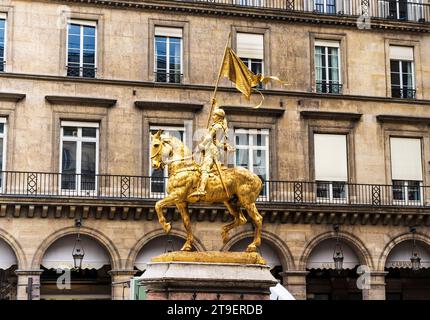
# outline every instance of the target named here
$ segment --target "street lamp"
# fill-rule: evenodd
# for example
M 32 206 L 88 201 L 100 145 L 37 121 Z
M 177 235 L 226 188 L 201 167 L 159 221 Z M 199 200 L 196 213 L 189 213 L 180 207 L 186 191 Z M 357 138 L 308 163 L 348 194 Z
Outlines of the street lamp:
M 421 262 L 421 259 L 417 250 L 416 245 L 416 237 L 415 239 L 416 228 L 414 227 L 410 227 L 410 231 L 412 234 L 413 239 L 412 254 L 410 259 L 412 266 L 412 270 L 416 271 L 420 269 L 421 265 L 420 260 Z
M 333 254 L 333 260 L 335 265 L 335 269 L 340 272 L 343 268 L 343 264 L 344 258 L 343 252 L 339 239 L 339 225 L 335 224 L 333 227 L 336 234 L 336 242 Z
M 85 253 L 84 249 L 81 242 L 80 235 L 79 231 L 82 224 L 80 219 L 76 219 L 78 220 L 75 220 L 75 225 L 78 229 L 78 234 L 75 243 L 72 253 L 73 258 L 74 262 L 74 268 L 77 269 L 81 269 L 82 265 L 82 263 Z

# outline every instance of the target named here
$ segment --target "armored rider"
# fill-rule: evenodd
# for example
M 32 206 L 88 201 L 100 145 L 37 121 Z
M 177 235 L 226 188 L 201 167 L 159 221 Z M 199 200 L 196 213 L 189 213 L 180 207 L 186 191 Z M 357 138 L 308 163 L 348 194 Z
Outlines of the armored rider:
M 216 107 L 212 117 L 213 122 L 209 128 L 207 133 L 198 147 L 203 159 L 201 162 L 201 176 L 198 190 L 191 194 L 190 196 L 202 196 L 206 195 L 206 187 L 210 172 L 214 165 L 218 165 L 217 162 L 219 158 L 219 149 L 223 147 L 225 151 L 229 147 L 227 143 L 228 131 L 227 123 L 224 110 Z M 224 139 L 224 143 L 220 142 Z

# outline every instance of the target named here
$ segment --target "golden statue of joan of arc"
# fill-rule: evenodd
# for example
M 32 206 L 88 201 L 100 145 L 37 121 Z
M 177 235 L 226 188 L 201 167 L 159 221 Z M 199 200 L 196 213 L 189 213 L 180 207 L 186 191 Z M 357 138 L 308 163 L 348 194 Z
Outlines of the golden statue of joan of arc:
M 195 192 L 190 195 L 190 197 L 201 196 L 206 195 L 206 187 L 210 172 L 215 165 L 219 175 L 221 172 L 219 163 L 220 153 L 219 151 L 222 147 L 226 153 L 230 146 L 227 144 L 228 131 L 227 122 L 225 118 L 225 114 L 224 110 L 216 107 L 212 116 L 213 121 L 202 141 L 198 146 L 202 159 L 201 164 L 201 175 L 199 187 Z M 216 100 L 211 103 L 216 104 Z

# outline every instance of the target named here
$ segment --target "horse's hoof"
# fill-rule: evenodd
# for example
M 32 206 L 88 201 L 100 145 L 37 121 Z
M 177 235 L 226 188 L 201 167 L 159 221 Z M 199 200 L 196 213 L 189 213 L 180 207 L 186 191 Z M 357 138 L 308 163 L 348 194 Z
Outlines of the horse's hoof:
M 181 251 L 188 251 L 186 252 L 192 251 L 192 246 L 189 244 L 185 243 L 183 247 L 182 246 Z
M 163 229 L 166 234 L 168 234 L 170 232 L 171 228 L 171 224 L 169 223 L 164 223 L 163 225 Z
M 246 250 L 246 252 L 250 253 L 257 252 L 257 249 L 255 245 L 249 245 Z

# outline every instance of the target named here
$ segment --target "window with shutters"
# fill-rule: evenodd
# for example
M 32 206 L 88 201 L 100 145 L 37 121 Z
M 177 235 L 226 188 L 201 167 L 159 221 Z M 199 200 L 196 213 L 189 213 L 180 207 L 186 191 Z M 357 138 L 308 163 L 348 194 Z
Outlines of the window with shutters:
M 154 51 L 155 49 L 154 56 L 155 60 L 154 62 L 155 82 L 182 83 L 183 69 L 183 32 L 182 28 L 162 27 L 156 27 L 155 28 Z
M 342 93 L 342 87 L 340 55 L 340 41 L 315 40 L 315 70 L 316 92 L 321 93 L 333 93 L 338 94 Z
M 416 93 L 415 86 L 414 63 L 414 54 L 413 47 L 390 46 L 390 61 L 391 83 L 391 93 L 392 97 L 398 98 L 415 99 Z
M 347 136 L 343 134 L 314 134 L 314 157 L 315 169 L 316 191 L 318 201 L 323 202 L 344 202 L 347 198 L 347 186 L 348 176 L 347 153 Z
M 255 74 L 264 74 L 264 34 L 257 34 L 237 32 L 237 54 L 248 68 Z M 258 88 L 263 88 L 263 84 L 259 83 Z
M 70 20 L 68 24 L 67 41 L 67 75 L 73 77 L 82 77 L 93 78 L 96 76 L 97 64 L 97 23 L 92 21 L 76 20 Z
M 60 184 L 61 189 L 64 194 L 80 194 L 84 195 L 95 194 L 97 187 L 98 161 L 99 131 L 99 123 L 67 121 L 61 121 L 61 138 L 60 151 L 61 179 Z
M 260 130 L 256 129 L 235 129 L 235 146 L 236 150 L 235 157 L 235 163 L 237 167 L 242 167 L 247 169 L 259 176 L 262 181 L 265 182 L 269 179 L 269 130 L 265 129 Z M 268 184 L 264 182 L 264 186 L 260 195 L 263 196 L 268 196 Z
M 1 72 L 5 71 L 6 57 L 6 14 L 4 13 L 0 13 L 0 72 Z
M 421 139 L 413 138 L 406 138 L 390 137 L 391 161 L 391 169 L 393 189 L 393 201 L 398 204 L 417 205 L 422 203 L 422 179 L 423 181 L 422 168 Z

